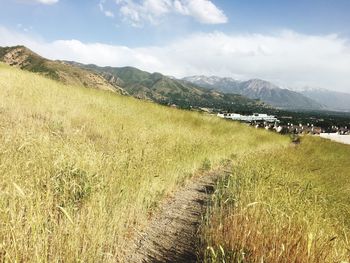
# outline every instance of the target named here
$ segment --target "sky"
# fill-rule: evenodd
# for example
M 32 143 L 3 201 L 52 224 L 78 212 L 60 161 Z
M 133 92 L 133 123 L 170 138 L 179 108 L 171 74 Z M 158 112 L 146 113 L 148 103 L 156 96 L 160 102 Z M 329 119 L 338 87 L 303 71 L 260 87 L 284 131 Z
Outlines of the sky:
M 133 66 L 151 72 L 158 72 L 177 77 L 196 75 L 214 75 L 244 80 L 252 78 L 259 78 L 271 81 L 285 88 L 323 88 L 350 93 L 350 0 L 149 0 L 0 0 L 0 46 L 25 45 L 42 56 L 52 59 L 72 60 L 84 63 L 91 63 L 103 66 Z

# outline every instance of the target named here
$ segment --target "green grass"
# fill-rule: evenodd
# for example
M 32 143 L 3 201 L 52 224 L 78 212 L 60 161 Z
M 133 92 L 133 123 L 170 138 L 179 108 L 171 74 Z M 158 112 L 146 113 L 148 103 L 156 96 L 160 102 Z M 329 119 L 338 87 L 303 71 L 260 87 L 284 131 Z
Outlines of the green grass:
M 0 261 L 17 262 L 114 262 L 122 259 L 123 250 L 127 248 L 127 240 L 138 230 L 144 226 L 160 200 L 180 186 L 202 166 L 217 165 L 223 159 L 232 156 L 238 157 L 248 151 L 285 147 L 288 143 L 288 138 L 257 130 L 212 116 L 173 109 L 102 91 L 63 85 L 35 74 L 13 69 L 0 63 Z
M 231 176 L 222 181 L 213 199 L 213 204 L 208 213 L 206 224 L 203 230 L 204 254 L 207 262 L 350 262 L 350 245 L 349 241 L 350 217 L 350 146 L 331 142 L 319 138 L 305 137 L 299 146 L 250 154 L 238 160 Z

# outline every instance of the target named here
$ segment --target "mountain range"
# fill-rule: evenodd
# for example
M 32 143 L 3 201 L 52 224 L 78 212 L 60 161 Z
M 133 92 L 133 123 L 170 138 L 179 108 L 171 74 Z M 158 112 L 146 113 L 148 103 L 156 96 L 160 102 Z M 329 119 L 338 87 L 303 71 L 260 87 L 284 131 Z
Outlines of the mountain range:
M 304 88 L 298 91 L 305 96 L 310 98 L 325 106 L 327 109 L 337 111 L 350 111 L 350 94 L 348 93 L 332 91 L 326 89 L 314 88 Z
M 296 110 L 321 110 L 326 108 L 322 104 L 300 93 L 287 89 L 283 89 L 272 83 L 264 80 L 254 79 L 243 81 L 236 80 L 232 78 L 223 78 L 214 76 L 210 77 L 204 76 L 193 76 L 182 79 L 185 81 L 196 84 L 203 87 L 216 90 L 227 93 L 241 94 L 242 95 L 252 99 L 259 99 L 275 107 L 283 109 Z
M 216 110 L 247 112 L 257 112 L 275 108 L 289 110 L 325 110 L 350 111 L 350 94 L 335 92 L 327 90 L 306 88 L 298 91 L 281 88 L 270 82 L 259 79 L 253 79 L 245 81 L 236 80 L 232 78 L 211 76 L 194 76 L 178 79 L 158 73 L 151 73 L 132 67 L 101 67 L 94 65 L 88 65 L 70 61 L 49 60 L 37 54 L 22 45 L 12 47 L 0 47 L 0 61 L 9 65 L 40 74 L 69 85 L 76 85 L 112 91 L 117 93 L 168 105 L 175 105 L 180 108 L 212 108 Z
M 238 94 L 229 94 L 214 90 L 210 90 L 195 84 L 185 81 L 166 76 L 160 73 L 151 73 L 131 67 L 101 67 L 94 65 L 86 65 L 74 62 L 66 62 L 79 67 L 92 71 L 102 75 L 108 81 L 120 86 L 131 95 L 141 99 L 145 99 L 168 105 L 174 104 L 182 108 L 198 107 L 219 109 L 237 111 L 253 111 L 260 110 L 268 106 L 258 100 L 253 100 Z

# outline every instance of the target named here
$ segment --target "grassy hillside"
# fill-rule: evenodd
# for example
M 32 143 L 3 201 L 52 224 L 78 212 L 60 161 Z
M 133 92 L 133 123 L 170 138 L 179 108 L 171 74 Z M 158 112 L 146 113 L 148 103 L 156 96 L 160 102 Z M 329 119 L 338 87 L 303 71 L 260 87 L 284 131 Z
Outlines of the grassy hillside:
M 276 150 L 268 151 L 264 154 L 250 154 L 239 160 L 233 170 L 233 175 L 222 182 L 213 199 L 213 206 L 209 212 L 209 217 L 204 232 L 204 241 L 205 247 L 203 252 L 206 256 L 206 262 L 338 262 L 350 262 L 350 196 L 349 192 L 350 186 L 350 146 L 333 143 L 319 138 L 305 137 L 299 146 Z
M 18 262 L 114 262 L 122 257 L 126 242 L 138 229 L 142 228 L 156 207 L 159 201 L 193 175 L 199 168 L 218 165 L 222 159 L 234 156 L 238 157 L 248 151 L 284 147 L 289 143 L 287 138 L 209 116 L 165 107 L 108 92 L 64 85 L 35 74 L 12 68 L 0 63 L 0 252 L 0 261 Z
M 254 112 L 264 110 L 270 107 L 257 100 L 250 99 L 241 95 L 233 94 L 227 94 L 212 90 L 200 87 L 189 82 L 184 81 L 168 77 L 158 73 L 150 73 L 131 67 L 100 67 L 93 65 L 87 65 L 71 62 L 73 65 L 94 71 L 104 76 L 109 82 L 114 83 L 120 86 L 133 96 L 139 98 L 151 100 L 163 104 L 175 104 L 181 108 L 199 107 L 212 108 L 219 110 Z
M 99 75 L 87 70 L 82 69 L 62 62 L 49 60 L 35 53 L 23 46 L 16 46 L 14 47 L 0 47 L 0 61 L 12 66 L 16 67 L 40 74 L 69 85 L 76 85 L 105 90 L 116 91 L 120 93 L 124 91 L 117 85 L 113 85 Z

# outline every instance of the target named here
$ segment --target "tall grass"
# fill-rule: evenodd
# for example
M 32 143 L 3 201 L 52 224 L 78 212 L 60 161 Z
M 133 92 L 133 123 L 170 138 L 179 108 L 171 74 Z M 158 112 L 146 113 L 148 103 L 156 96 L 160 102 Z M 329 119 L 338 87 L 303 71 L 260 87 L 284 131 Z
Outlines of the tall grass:
M 220 120 L 215 117 L 168 108 L 111 93 L 78 87 L 66 86 L 31 73 L 19 71 L 0 64 L 0 261 L 17 262 L 107 262 L 122 261 L 126 240 L 134 234 L 136 229 L 142 228 L 161 200 L 191 177 L 196 170 L 204 164 L 217 164 L 220 160 L 234 155 L 239 156 L 248 150 L 272 148 L 287 145 L 287 138 L 256 130 L 237 124 Z
M 241 158 L 234 167 L 232 175 L 221 182 L 214 197 L 203 232 L 205 246 L 203 250 L 206 262 L 346 262 L 350 262 L 350 193 L 350 147 L 316 138 L 306 137 L 299 146 L 250 154 Z

